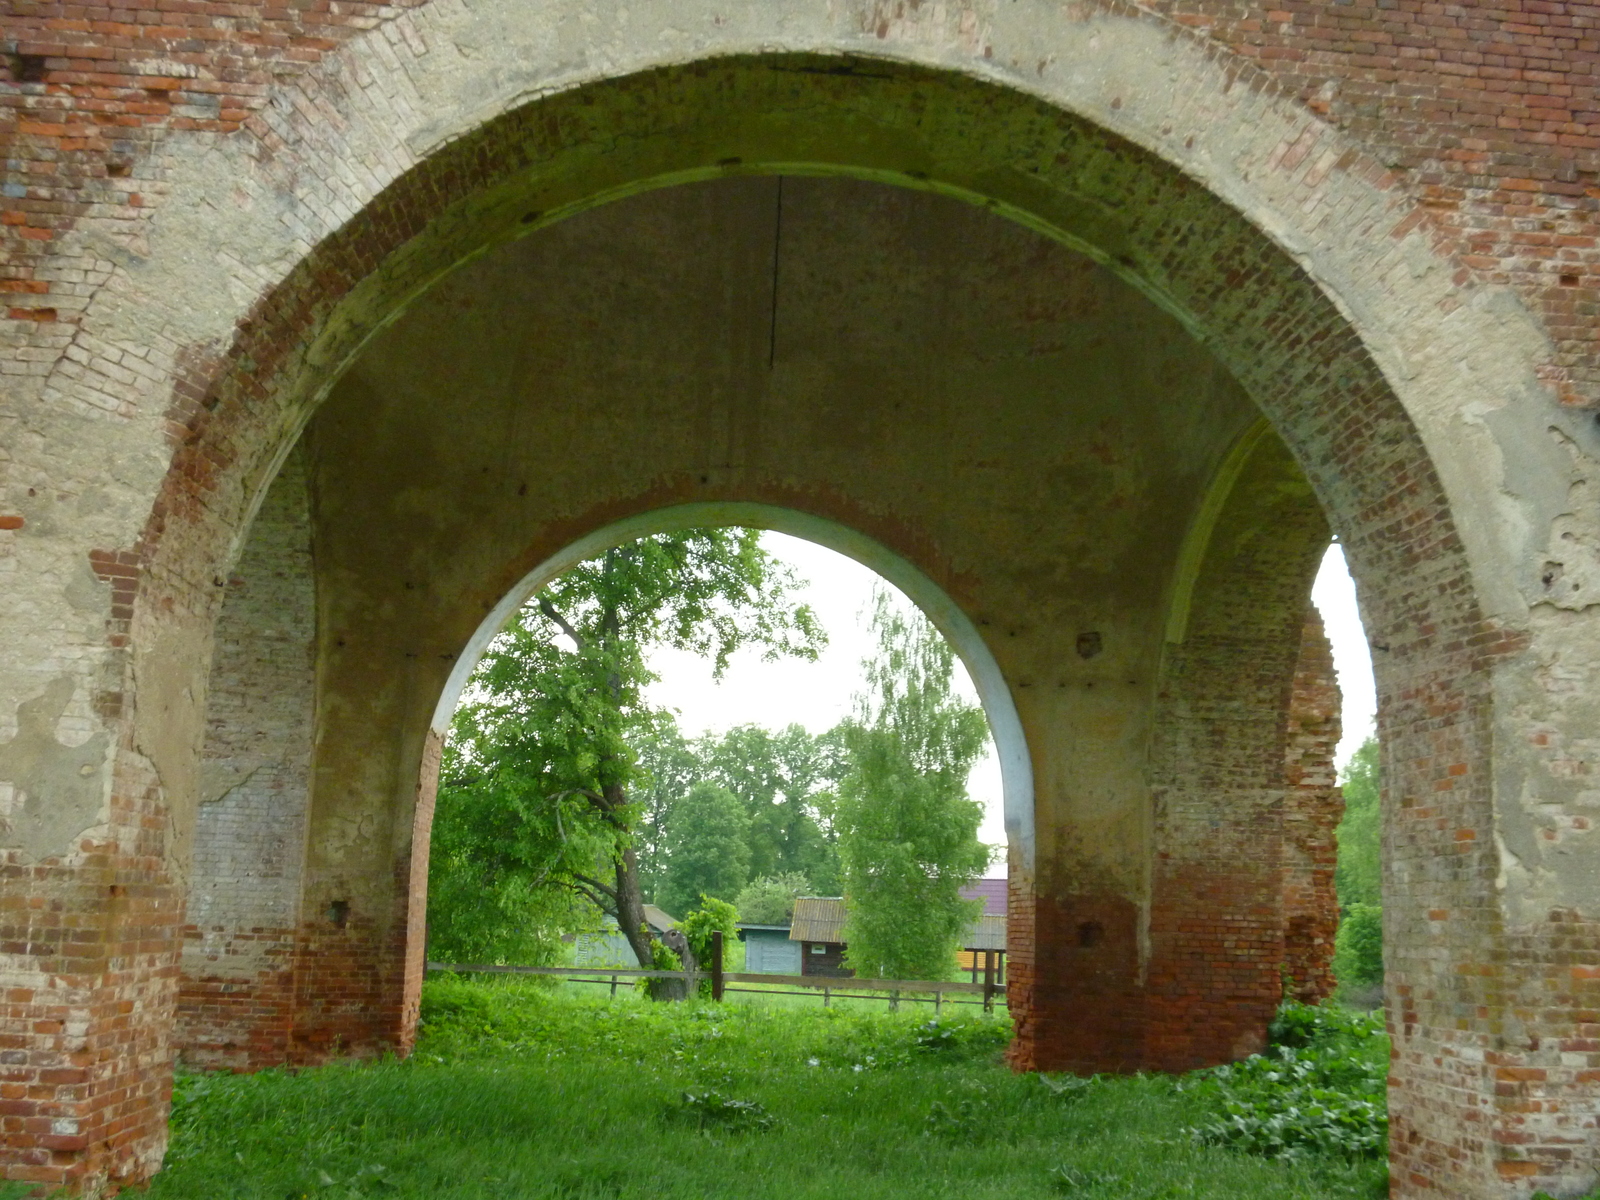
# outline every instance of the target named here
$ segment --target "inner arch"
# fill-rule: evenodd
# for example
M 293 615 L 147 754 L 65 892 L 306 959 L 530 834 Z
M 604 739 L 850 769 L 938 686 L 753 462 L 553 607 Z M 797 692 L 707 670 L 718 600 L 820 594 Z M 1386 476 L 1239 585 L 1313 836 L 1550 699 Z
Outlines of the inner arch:
M 579 563 L 644 536 L 694 528 L 739 526 L 772 530 L 814 542 L 854 560 L 878 573 L 916 604 L 954 648 L 972 678 L 990 726 L 1001 771 L 1005 827 L 1010 855 L 1031 872 L 1035 851 L 1032 769 L 1023 728 L 1009 686 L 978 628 L 950 596 L 916 566 L 873 539 L 838 522 L 793 509 L 753 502 L 711 501 L 670 506 L 619 520 L 575 541 L 528 572 L 484 618 L 463 649 L 442 692 L 430 725 L 437 736 L 444 737 L 467 681 L 491 641 L 521 607 L 544 586 Z

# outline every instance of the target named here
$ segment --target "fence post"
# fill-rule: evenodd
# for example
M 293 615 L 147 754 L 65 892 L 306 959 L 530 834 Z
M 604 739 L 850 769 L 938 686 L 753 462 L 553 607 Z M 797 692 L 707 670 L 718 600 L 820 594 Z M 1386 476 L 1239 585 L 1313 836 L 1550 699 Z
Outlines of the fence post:
M 987 949 L 984 953 L 984 980 L 983 1003 L 985 1012 L 993 1012 L 994 980 L 994 952 Z
M 942 989 L 936 988 L 934 992 L 934 1002 L 936 1015 L 942 1011 L 941 1007 L 942 1003 Z
M 610 978 L 610 995 L 613 999 L 616 995 L 617 981 L 617 976 L 613 974 Z
M 712 932 L 712 997 L 714 1001 L 722 1002 L 724 989 L 724 934 L 720 929 Z
M 829 986 L 824 985 L 823 989 L 824 1005 L 825 1008 L 829 1007 L 830 1002 L 831 990 Z

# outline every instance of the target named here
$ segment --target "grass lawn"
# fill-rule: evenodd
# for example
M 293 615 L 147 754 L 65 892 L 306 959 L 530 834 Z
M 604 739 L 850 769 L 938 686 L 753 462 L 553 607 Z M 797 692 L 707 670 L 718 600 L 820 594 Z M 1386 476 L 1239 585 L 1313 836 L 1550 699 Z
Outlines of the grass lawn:
M 472 983 L 442 978 L 426 985 L 422 1039 L 412 1059 L 285 1073 L 180 1077 L 168 1167 L 148 1189 L 150 1200 L 277 1200 L 350 1197 L 749 1200 L 920 1198 L 1217 1198 L 1263 1200 L 1381 1196 L 1385 1171 L 1377 1159 L 1313 1153 L 1288 1162 L 1196 1142 L 1190 1126 L 1226 1127 L 1226 1096 L 1217 1083 L 1150 1076 L 1079 1081 L 1015 1075 L 1000 1060 L 1009 1024 L 970 1009 L 949 1011 L 933 1026 L 926 1006 L 894 1013 L 750 1004 L 655 1005 L 624 995 L 614 1001 L 518 982 Z

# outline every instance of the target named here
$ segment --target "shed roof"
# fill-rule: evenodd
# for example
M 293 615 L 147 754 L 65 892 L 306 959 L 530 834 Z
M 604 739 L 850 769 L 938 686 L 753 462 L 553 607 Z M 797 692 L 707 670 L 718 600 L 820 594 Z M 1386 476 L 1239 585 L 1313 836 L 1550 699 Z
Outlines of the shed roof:
M 847 914 L 843 898 L 813 898 L 797 899 L 788 938 L 794 941 L 820 943 L 843 943 L 843 928 Z M 969 950 L 1006 950 L 1006 917 L 1002 914 L 979 916 L 963 935 L 962 948 Z
M 647 923 L 654 932 L 661 933 L 677 926 L 679 920 L 653 904 L 643 904 L 643 911 Z
M 789 938 L 795 941 L 823 943 L 827 942 L 838 943 L 843 941 L 842 931 L 846 917 L 844 900 L 840 897 L 810 897 L 796 899 Z
M 984 916 L 1005 916 L 1007 910 L 1008 880 L 1004 877 L 979 879 L 959 891 L 963 899 L 983 899 L 985 903 Z

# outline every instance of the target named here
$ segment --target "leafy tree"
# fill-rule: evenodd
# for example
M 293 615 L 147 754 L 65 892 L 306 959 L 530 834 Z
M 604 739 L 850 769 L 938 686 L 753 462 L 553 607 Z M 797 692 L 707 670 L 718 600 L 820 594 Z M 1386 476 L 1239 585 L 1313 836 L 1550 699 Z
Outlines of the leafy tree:
M 642 809 L 635 835 L 643 895 L 658 903 L 667 868 L 667 832 L 675 806 L 707 772 L 695 745 L 683 736 L 670 713 L 656 713 L 650 726 L 640 729 L 632 740 L 639 773 L 633 791 Z
M 811 883 L 803 873 L 791 872 L 773 876 L 764 876 L 754 880 L 738 893 L 735 903 L 740 919 L 750 924 L 783 925 L 792 921 L 795 902 L 798 897 L 814 894 Z
M 1381 869 L 1380 748 L 1376 738 L 1368 738 L 1352 757 L 1341 781 L 1346 811 L 1336 832 L 1338 847 L 1335 882 L 1342 915 L 1336 937 L 1333 969 L 1342 987 L 1366 989 L 1381 984 L 1383 977 L 1382 944 Z
M 706 775 L 739 796 L 750 814 L 750 872 L 757 877 L 799 871 L 820 882 L 837 884 L 837 854 L 831 834 L 831 795 L 825 789 L 835 785 L 843 768 L 842 744 L 835 734 L 813 735 L 796 723 L 776 734 L 751 724 L 734 728 L 718 736 L 706 736 L 697 745 Z
M 770 658 L 788 654 L 813 659 L 825 638 L 808 607 L 793 603 L 794 576 L 762 549 L 758 530 L 706 529 L 646 537 L 580 564 L 547 586 L 494 641 L 470 680 L 468 699 L 457 711 L 442 766 L 434 835 L 448 852 L 434 856 L 430 880 L 439 901 L 430 913 L 437 928 L 472 932 L 480 942 L 510 944 L 518 937 L 516 905 L 482 904 L 480 897 L 556 886 L 578 893 L 615 918 L 642 966 L 653 963 L 651 940 L 645 929 L 638 852 L 644 808 L 634 790 L 643 777 L 633 744 L 660 732 L 665 715 L 644 703 L 645 652 L 654 645 L 672 646 L 710 657 L 719 676 L 740 646 L 760 646 Z
M 1336 832 L 1338 848 L 1335 882 L 1340 905 L 1345 908 L 1358 904 L 1381 905 L 1379 744 L 1375 738 L 1368 738 L 1354 754 L 1345 770 L 1342 788 L 1345 804 L 1345 813 Z
M 674 808 L 668 834 L 668 860 L 665 883 L 659 893 L 661 905 L 670 912 L 682 913 L 704 895 L 721 899 L 735 896 L 749 878 L 749 817 L 743 804 L 730 790 L 712 782 L 697 783 Z
M 1382 953 L 1382 910 L 1380 906 L 1357 902 L 1351 905 L 1343 915 L 1336 936 L 1333 968 L 1340 985 L 1345 988 L 1370 988 L 1382 983 L 1384 976 Z
M 856 714 L 843 731 L 849 763 L 838 797 L 836 819 L 848 910 L 846 962 L 861 976 L 943 979 L 954 969 L 961 935 L 982 909 L 982 902 L 963 900 L 958 893 L 988 865 L 991 850 L 976 839 L 982 808 L 966 795 L 967 777 L 989 736 L 982 711 L 953 695 L 954 650 L 919 613 L 906 614 L 879 588 L 871 621 L 878 641 L 876 655 L 864 663 L 869 692 L 858 697 Z

